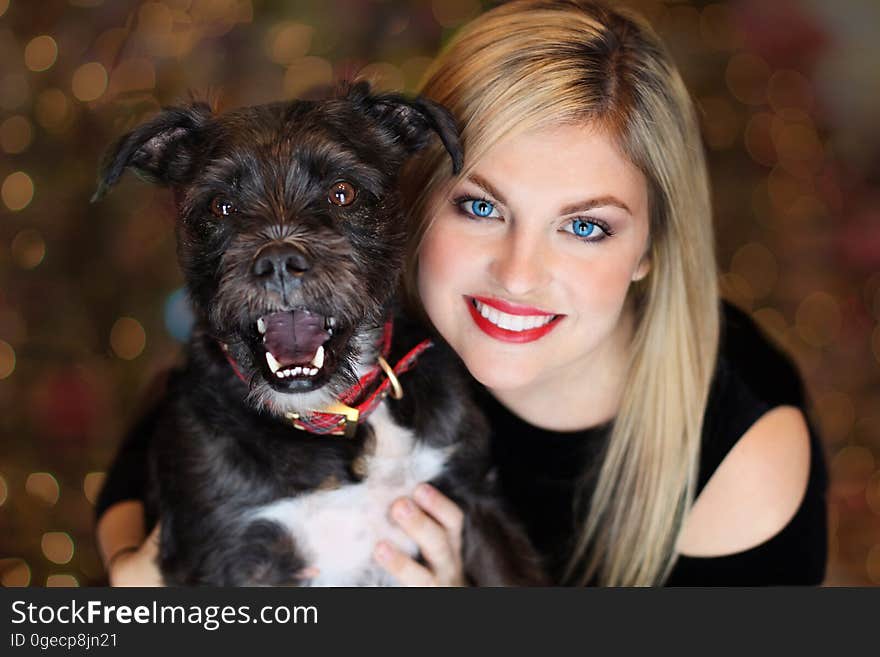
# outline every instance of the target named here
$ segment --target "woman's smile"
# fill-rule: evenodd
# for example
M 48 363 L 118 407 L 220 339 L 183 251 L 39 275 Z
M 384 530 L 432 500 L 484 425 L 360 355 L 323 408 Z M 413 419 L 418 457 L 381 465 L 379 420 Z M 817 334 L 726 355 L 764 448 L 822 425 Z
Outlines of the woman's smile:
M 484 297 L 465 297 L 464 298 L 476 326 L 492 338 L 506 342 L 517 343 L 533 342 L 546 335 L 557 326 L 563 315 L 546 312 L 536 308 L 512 303 L 501 299 Z

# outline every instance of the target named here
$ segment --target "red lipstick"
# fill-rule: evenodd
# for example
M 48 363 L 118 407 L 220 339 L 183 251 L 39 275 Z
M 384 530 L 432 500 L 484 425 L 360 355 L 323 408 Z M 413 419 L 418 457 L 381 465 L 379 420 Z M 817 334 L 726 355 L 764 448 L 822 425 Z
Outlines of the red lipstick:
M 463 297 L 475 324 L 485 333 L 491 337 L 498 340 L 511 343 L 528 343 L 539 339 L 554 329 L 564 315 L 559 315 L 535 308 L 511 303 L 497 299 L 489 299 L 481 297 Z M 499 327 L 480 314 L 474 303 L 474 299 L 508 314 L 517 315 L 552 315 L 553 319 L 546 324 L 538 327 L 521 331 L 513 331 Z
M 546 315 L 548 316 L 556 314 L 545 310 L 534 307 L 509 302 L 501 299 L 480 297 L 481 296 L 475 296 L 470 298 L 474 298 L 482 304 L 495 308 L 505 313 L 513 315 L 524 315 L 531 316 Z

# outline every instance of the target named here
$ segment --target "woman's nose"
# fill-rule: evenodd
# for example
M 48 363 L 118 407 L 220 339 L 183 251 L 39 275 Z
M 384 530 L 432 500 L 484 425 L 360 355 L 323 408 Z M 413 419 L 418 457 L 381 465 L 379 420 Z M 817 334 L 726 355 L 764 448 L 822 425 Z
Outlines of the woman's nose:
M 512 296 L 523 297 L 545 285 L 549 279 L 550 272 L 546 265 L 546 249 L 537 238 L 511 228 L 504 238 L 496 244 L 490 268 L 490 273 L 497 283 Z

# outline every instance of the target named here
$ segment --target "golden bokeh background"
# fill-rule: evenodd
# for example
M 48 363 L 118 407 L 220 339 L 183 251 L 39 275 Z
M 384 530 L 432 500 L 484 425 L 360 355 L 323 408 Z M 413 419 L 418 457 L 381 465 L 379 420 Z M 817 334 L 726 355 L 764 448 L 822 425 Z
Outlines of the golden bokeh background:
M 128 177 L 101 204 L 89 204 L 100 154 L 114 137 L 192 92 L 214 97 L 222 109 L 294 97 L 313 87 L 356 76 L 369 77 L 379 88 L 413 91 L 431 58 L 456 28 L 492 3 L 475 0 L 39 0 L 0 0 L 0 454 L 0 582 L 4 586 L 74 586 L 106 583 L 94 542 L 93 505 L 106 468 L 151 379 L 176 359 L 189 325 L 175 258 L 170 195 Z M 806 381 L 815 423 L 823 435 L 832 483 L 829 498 L 829 585 L 880 585 L 880 145 L 879 42 L 865 26 L 880 25 L 880 4 L 855 0 L 733 0 L 723 1 L 627 0 L 647 15 L 672 50 L 699 108 L 711 172 L 723 291 L 794 357 Z

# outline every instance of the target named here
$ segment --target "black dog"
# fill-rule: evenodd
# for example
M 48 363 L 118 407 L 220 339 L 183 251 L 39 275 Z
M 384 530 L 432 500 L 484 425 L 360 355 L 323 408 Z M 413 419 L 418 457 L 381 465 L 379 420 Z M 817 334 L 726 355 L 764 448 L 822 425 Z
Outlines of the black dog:
M 415 555 L 417 547 L 386 518 L 390 501 L 428 479 L 464 509 L 463 554 L 466 575 L 475 585 L 541 584 L 539 563 L 520 529 L 503 514 L 488 475 L 486 430 L 480 414 L 470 403 L 455 354 L 399 315 L 391 322 L 404 248 L 404 221 L 396 193 L 397 173 L 408 156 L 439 135 L 457 171 L 463 160 L 453 119 L 444 109 L 422 98 L 411 102 L 398 95 L 374 95 L 363 82 L 328 100 L 283 102 L 248 108 L 217 116 L 203 103 L 168 109 L 116 142 L 103 165 L 96 200 L 130 167 L 143 178 L 173 188 L 178 209 L 178 253 L 197 320 L 184 368 L 172 376 L 152 442 L 155 497 L 148 510 L 162 519 L 160 566 L 166 583 L 233 585 L 394 585 L 370 557 L 377 540 L 385 537 Z

